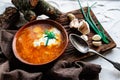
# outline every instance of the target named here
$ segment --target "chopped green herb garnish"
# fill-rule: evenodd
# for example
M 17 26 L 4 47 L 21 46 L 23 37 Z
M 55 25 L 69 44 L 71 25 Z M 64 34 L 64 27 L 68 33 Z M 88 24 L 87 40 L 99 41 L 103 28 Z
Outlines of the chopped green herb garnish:
M 56 38 L 55 34 L 51 31 L 46 30 L 45 33 L 46 36 L 44 36 L 48 38 L 47 39 L 45 46 L 47 46 L 50 39 L 56 39 Z
M 99 25 L 101 30 L 99 30 L 99 29 L 92 18 L 90 14 L 91 7 L 95 4 L 93 4 L 90 8 L 88 5 L 88 11 L 89 12 L 85 13 L 81 5 L 80 0 L 78 0 L 79 5 L 81 9 L 81 11 L 85 19 L 88 23 L 90 26 L 90 28 L 94 30 L 95 32 L 96 33 L 101 36 L 103 42 L 107 44 L 109 43 L 109 39 L 108 38 L 105 34 L 103 29 L 102 26 L 98 20 L 98 25 Z

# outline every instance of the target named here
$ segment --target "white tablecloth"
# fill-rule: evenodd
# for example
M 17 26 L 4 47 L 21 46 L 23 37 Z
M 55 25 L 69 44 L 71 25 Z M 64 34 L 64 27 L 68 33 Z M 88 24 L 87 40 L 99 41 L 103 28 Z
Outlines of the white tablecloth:
M 107 52 L 103 55 L 106 55 L 104 56 L 114 61 L 119 62 L 120 62 L 120 28 L 119 30 L 120 26 L 120 0 L 81 0 L 82 6 L 87 6 L 87 4 L 91 5 L 96 2 L 98 3 L 92 8 L 92 9 L 98 19 L 101 23 L 105 29 L 113 39 L 116 42 L 117 46 L 117 47 L 108 52 Z M 100 80 L 120 80 L 120 71 L 116 70 L 112 65 L 100 57 L 96 57 L 98 58 L 92 58 L 85 60 L 88 62 L 94 63 L 96 64 L 100 64 L 102 66 L 102 70 L 100 74 Z M 56 7 L 63 12 L 66 12 L 74 10 L 79 9 L 79 6 L 77 0 L 45 0 L 47 1 L 51 4 Z M 9 6 L 13 6 L 11 2 L 10 1 L 12 0 L 3 0 L 5 1 L 0 0 L 0 13 L 2 13 L 5 9 L 5 8 Z

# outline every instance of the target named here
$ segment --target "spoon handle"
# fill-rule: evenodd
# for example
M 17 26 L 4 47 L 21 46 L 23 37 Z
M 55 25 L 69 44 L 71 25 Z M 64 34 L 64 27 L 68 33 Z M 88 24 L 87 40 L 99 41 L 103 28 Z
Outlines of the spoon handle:
M 92 49 L 88 49 L 90 50 L 88 51 L 96 54 L 103 58 L 112 64 L 113 64 L 114 67 L 120 71 L 120 63 L 115 62 L 107 58 L 101 54 L 96 51 Z

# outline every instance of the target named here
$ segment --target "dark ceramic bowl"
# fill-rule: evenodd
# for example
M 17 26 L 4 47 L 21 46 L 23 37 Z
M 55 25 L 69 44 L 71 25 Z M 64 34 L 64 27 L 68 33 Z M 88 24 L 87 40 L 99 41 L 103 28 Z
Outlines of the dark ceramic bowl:
M 17 32 L 14 37 L 12 45 L 13 51 L 16 58 L 20 61 L 26 64 L 31 65 L 42 65 L 47 64 L 57 59 L 59 58 L 57 57 L 60 57 L 64 52 L 68 44 L 68 36 L 66 31 L 63 27 L 62 25 L 55 21 L 51 20 L 36 20 L 31 22 L 30 22 L 21 27 Z M 55 28 L 59 30 L 61 35 L 62 35 L 62 44 L 63 48 L 62 46 L 61 49 L 58 55 L 53 58 L 49 60 L 44 62 L 45 61 L 38 63 L 33 63 L 28 61 L 24 59 L 19 55 L 20 53 L 21 52 L 22 52 L 22 56 L 26 55 L 26 52 L 27 51 L 28 54 L 30 50 L 28 49 L 26 48 L 28 47 L 22 46 L 19 46 L 22 44 L 29 45 L 27 46 L 32 45 L 28 43 L 29 41 L 24 42 L 24 40 L 28 39 L 27 38 L 27 37 L 23 39 L 22 38 L 23 42 L 25 43 L 22 43 L 18 45 L 18 40 L 20 40 L 22 39 L 18 39 L 21 38 L 19 36 L 27 32 L 24 31 L 24 30 L 35 25 L 41 25 L 42 24 L 44 28 L 44 25 L 54 26 Z M 40 47 L 39 49 L 35 49 L 32 53 L 34 53 L 29 55 L 27 56 L 32 57 L 34 54 L 35 56 L 34 52 L 35 52 L 40 49 L 41 49 Z M 40 58 L 42 58 L 42 56 L 37 56 Z M 24 47 L 25 49 L 26 51 L 24 51 L 23 48 Z M 47 59 L 50 57 L 48 56 L 46 59 Z M 35 61 L 37 58 L 34 58 Z M 45 52 L 41 53 L 44 54 L 44 53 Z M 28 34 L 29 36 L 29 33 Z

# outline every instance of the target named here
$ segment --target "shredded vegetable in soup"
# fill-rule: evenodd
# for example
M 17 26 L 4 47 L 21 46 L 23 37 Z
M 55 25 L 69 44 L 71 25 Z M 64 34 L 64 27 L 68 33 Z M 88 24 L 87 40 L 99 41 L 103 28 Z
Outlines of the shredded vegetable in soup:
M 63 43 L 63 36 L 62 36 L 60 31 L 56 28 L 54 26 L 43 24 L 36 24 L 38 25 L 34 25 L 26 28 L 22 31 L 20 33 L 18 36 L 16 43 L 16 46 L 17 52 L 21 58 L 25 60 L 27 62 L 34 64 L 43 64 L 53 60 L 54 59 L 60 55 L 60 51 L 62 50 L 64 46 L 62 45 Z

